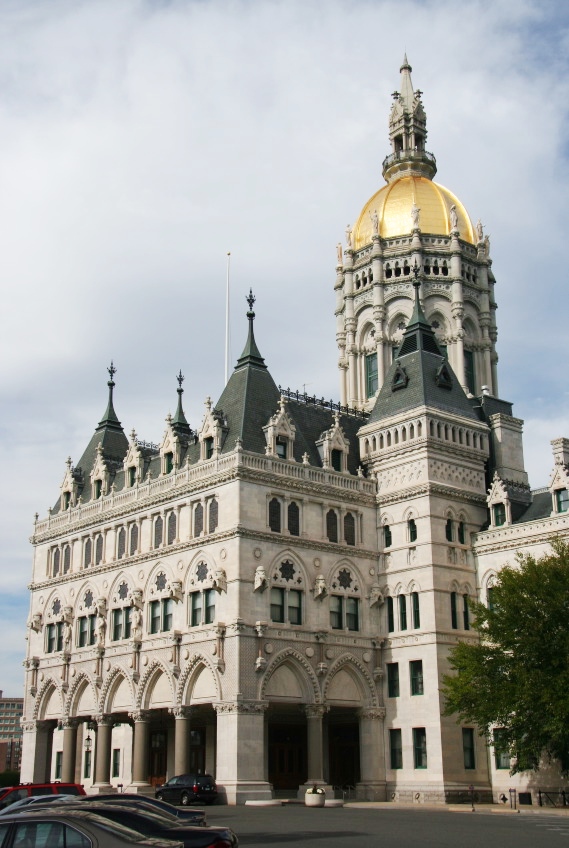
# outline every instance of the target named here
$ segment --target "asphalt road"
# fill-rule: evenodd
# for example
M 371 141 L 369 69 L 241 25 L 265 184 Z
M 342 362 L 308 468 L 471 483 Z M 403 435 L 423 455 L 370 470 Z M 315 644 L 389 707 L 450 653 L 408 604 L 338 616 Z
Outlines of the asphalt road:
M 300 804 L 266 808 L 218 806 L 207 808 L 208 824 L 232 826 L 239 838 L 240 848 L 269 845 L 273 848 L 289 848 L 293 845 L 318 848 L 450 848 L 556 848 L 569 845 L 569 817 L 527 812 L 512 814 L 472 811 L 451 812 L 447 810 L 370 808 L 306 808 Z

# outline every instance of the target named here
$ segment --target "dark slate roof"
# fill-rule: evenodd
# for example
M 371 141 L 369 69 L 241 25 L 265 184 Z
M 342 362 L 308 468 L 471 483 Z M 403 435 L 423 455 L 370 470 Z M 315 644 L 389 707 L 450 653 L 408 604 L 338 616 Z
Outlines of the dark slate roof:
M 526 523 L 550 517 L 552 510 L 552 497 L 550 491 L 538 491 L 533 493 L 533 498 L 532 502 L 528 507 L 514 522 L 516 524 Z
M 416 285 L 415 304 L 413 314 L 405 331 L 398 356 L 389 369 L 370 416 L 370 422 L 379 422 L 383 419 L 423 406 L 433 407 L 445 412 L 455 413 L 477 421 L 478 417 L 452 369 L 438 346 L 434 332 L 428 323 L 420 306 L 418 294 L 418 285 Z

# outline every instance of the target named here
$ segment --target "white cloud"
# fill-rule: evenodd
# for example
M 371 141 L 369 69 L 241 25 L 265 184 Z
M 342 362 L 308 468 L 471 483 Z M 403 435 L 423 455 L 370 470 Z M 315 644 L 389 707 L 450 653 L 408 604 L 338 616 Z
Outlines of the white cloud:
M 118 366 L 116 408 L 125 426 L 154 441 L 161 437 L 164 416 L 176 403 L 174 375 L 180 366 L 186 375 L 186 406 L 193 424 L 201 418 L 203 397 L 220 395 L 223 377 L 223 307 L 226 251 L 232 250 L 233 359 L 239 354 L 245 337 L 244 296 L 251 284 L 257 295 L 256 338 L 276 381 L 331 397 L 338 396 L 333 293 L 335 245 L 381 182 L 381 161 L 388 151 L 387 116 L 404 49 L 413 65 L 413 83 L 423 90 L 429 129 L 428 147 L 438 157 L 438 179 L 462 199 L 475 221 L 480 215 L 490 233 L 497 285 L 501 394 L 515 403 L 515 414 L 532 418 L 526 429 L 526 455 L 539 485 L 551 460 L 536 445 L 567 432 L 567 415 L 556 421 L 552 409 L 565 389 L 564 351 L 568 290 L 564 283 L 567 170 L 567 13 L 555 3 L 512 0 L 493 2 L 373 2 L 366 0 L 160 2 L 87 0 L 43 3 L 13 0 L 0 11 L 0 259 L 4 314 L 0 379 L 3 403 L 3 584 L 24 595 L 32 555 L 27 544 L 33 512 L 54 503 L 68 453 L 76 460 L 106 405 L 106 366 L 112 356 Z

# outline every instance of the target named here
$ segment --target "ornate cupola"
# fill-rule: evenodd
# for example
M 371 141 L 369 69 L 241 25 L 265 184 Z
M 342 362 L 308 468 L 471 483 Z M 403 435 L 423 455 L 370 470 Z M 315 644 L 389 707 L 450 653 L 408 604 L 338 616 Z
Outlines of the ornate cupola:
M 453 193 L 433 180 L 437 170 L 435 157 L 425 149 L 427 125 L 420 91 L 413 89 L 410 65 L 405 55 L 401 70 L 400 90 L 395 93 L 389 117 L 389 139 L 392 151 L 383 162 L 384 185 L 366 202 L 355 224 L 346 229 L 347 246 L 338 245 L 335 286 L 341 403 L 369 412 L 400 346 L 413 309 L 412 268 L 419 266 L 423 280 L 424 313 L 465 392 L 479 397 L 484 391 L 497 396 L 497 367 L 494 286 L 488 240 L 480 220 L 474 227 L 464 206 Z

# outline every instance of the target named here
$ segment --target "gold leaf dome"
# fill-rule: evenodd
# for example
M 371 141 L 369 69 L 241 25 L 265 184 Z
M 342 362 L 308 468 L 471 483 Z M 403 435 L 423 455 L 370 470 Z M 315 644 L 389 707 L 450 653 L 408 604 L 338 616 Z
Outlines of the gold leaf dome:
M 402 176 L 380 189 L 365 205 L 354 228 L 353 243 L 356 250 L 371 243 L 373 230 L 371 216 L 376 210 L 379 218 L 379 232 L 382 238 L 388 239 L 403 236 L 410 235 L 413 227 L 411 213 L 413 205 L 420 208 L 419 225 L 421 232 L 426 235 L 449 236 L 451 228 L 450 217 L 451 206 L 455 205 L 458 218 L 458 228 L 460 238 L 472 244 L 476 243 L 473 225 L 465 208 L 455 195 L 443 186 L 426 177 L 415 175 Z

